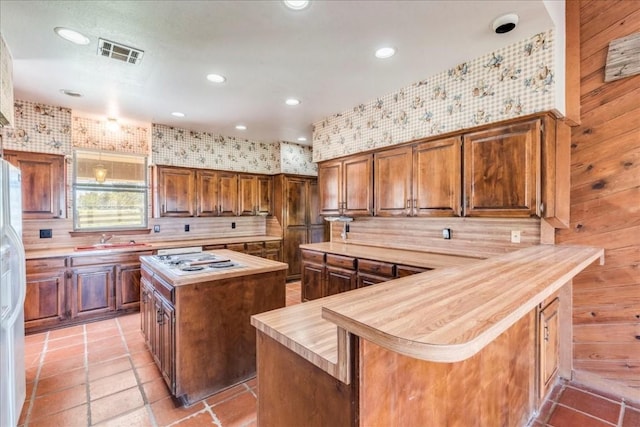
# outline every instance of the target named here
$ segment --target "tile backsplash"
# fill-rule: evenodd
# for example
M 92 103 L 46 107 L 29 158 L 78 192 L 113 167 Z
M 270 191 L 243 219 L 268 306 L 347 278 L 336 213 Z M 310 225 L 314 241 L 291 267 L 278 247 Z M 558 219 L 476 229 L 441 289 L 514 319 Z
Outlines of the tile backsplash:
M 314 123 L 313 128 L 313 160 L 317 162 L 382 147 L 516 117 L 555 108 L 555 92 L 553 42 L 553 31 L 549 30 L 483 56 L 463 63 L 390 94 Z

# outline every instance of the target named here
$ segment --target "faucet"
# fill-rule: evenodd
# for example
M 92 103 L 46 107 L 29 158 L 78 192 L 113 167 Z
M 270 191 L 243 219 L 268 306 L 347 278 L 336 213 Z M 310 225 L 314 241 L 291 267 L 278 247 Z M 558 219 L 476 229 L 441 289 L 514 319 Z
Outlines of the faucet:
M 104 244 L 114 236 L 112 235 L 107 235 L 103 233 L 101 236 L 99 244 Z

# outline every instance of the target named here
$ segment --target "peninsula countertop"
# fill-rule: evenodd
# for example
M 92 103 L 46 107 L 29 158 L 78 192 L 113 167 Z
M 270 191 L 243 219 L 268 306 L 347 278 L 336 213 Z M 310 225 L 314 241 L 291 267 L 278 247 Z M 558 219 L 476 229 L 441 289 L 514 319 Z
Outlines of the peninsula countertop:
M 320 242 L 322 243 L 302 244 L 299 248 L 363 259 L 369 259 L 379 261 L 434 269 L 439 268 L 455 266 L 468 262 L 475 262 L 484 258 L 458 255 L 453 255 L 422 251 L 408 250 L 388 248 L 336 242 Z
M 389 349 L 415 358 L 437 362 L 455 362 L 467 359 L 478 352 L 597 259 L 604 263 L 604 250 L 599 248 L 557 245 L 537 245 L 466 265 L 444 268 L 415 275 L 252 316 L 252 324 L 259 330 L 335 377 L 346 383 L 344 364 L 348 363 L 341 342 L 347 331 Z

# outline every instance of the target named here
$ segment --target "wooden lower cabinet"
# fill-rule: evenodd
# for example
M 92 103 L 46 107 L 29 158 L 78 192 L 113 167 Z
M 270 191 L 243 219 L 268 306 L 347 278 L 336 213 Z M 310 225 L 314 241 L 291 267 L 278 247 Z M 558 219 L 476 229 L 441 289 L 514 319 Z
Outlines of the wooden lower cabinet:
M 260 397 L 258 404 L 257 423 L 261 426 L 302 426 L 311 427 L 336 426 L 499 426 L 520 427 L 526 425 L 537 409 L 532 395 L 535 381 L 535 333 L 535 310 L 526 315 L 474 356 L 458 363 L 439 363 L 422 360 L 399 354 L 356 336 L 350 334 L 350 385 L 340 381 L 262 332 L 258 332 L 258 380 L 260 384 Z
M 282 244 L 280 240 L 274 241 L 260 241 L 254 242 L 232 243 L 225 244 L 205 245 L 203 248 L 204 251 L 222 249 L 227 249 L 276 261 L 282 261 Z
M 25 312 L 25 333 L 31 333 L 81 323 L 86 321 L 107 318 L 138 310 L 140 305 L 140 255 L 151 255 L 150 251 L 109 255 L 62 257 L 31 259 L 26 260 L 27 277 L 26 294 L 24 306 Z
M 327 266 L 326 269 L 326 282 L 324 296 L 334 295 L 335 294 L 348 291 L 356 288 L 357 280 L 357 271 L 342 268 Z
M 301 249 L 301 297 L 303 302 L 363 287 L 430 270 L 429 268 L 392 264 L 375 260 L 361 259 L 335 254 L 325 254 L 321 252 L 305 249 Z
M 71 317 L 84 317 L 97 315 L 115 311 L 115 265 L 101 266 L 74 268 L 71 274 Z
M 539 392 L 539 398 L 543 399 L 553 384 L 559 367 L 559 350 L 560 304 L 559 298 L 555 298 L 538 312 L 538 356 L 539 382 L 538 386 Z

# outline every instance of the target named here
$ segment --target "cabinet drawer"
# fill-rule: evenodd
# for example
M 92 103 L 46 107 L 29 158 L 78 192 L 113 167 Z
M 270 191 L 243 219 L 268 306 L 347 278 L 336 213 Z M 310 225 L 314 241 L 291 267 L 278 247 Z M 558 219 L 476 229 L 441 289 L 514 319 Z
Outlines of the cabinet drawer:
M 278 250 L 281 248 L 281 244 L 280 241 L 269 241 L 265 242 L 265 248 L 268 250 Z
M 58 258 L 48 258 L 34 259 L 26 260 L 26 273 L 38 272 L 38 270 L 50 269 L 65 268 L 66 266 L 66 257 L 62 257 Z
M 395 277 L 395 265 L 383 262 L 369 260 L 363 259 L 358 259 L 358 271 L 386 277 L 391 278 Z
M 154 276 L 152 281 L 154 289 L 164 298 L 169 301 L 173 304 L 175 303 L 175 288 L 161 279 L 156 276 Z
M 352 257 L 340 256 L 342 255 L 326 254 L 326 261 L 327 265 L 330 265 L 352 270 L 356 268 L 356 259 Z
M 325 259 L 325 253 L 312 251 L 308 250 L 301 250 L 302 258 L 305 261 L 319 264 L 323 264 Z
M 218 244 L 214 245 L 207 245 L 203 246 L 203 251 L 214 250 L 225 249 L 225 245 L 223 244 Z
M 227 244 L 226 247 L 227 249 L 240 252 L 244 252 L 245 250 L 245 244 L 243 243 L 239 243 L 237 244 Z
M 398 265 L 396 268 L 397 277 L 404 277 L 432 270 L 433 269 L 427 268 L 417 267 L 402 265 Z
M 252 243 L 246 243 L 246 247 L 247 251 L 252 252 L 258 252 L 262 251 L 264 244 L 263 246 L 263 242 L 259 242 L 259 243 L 254 242 Z

